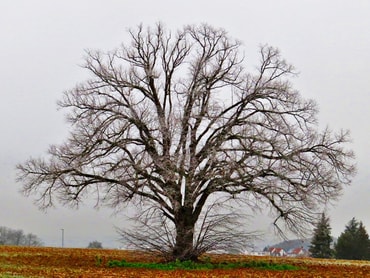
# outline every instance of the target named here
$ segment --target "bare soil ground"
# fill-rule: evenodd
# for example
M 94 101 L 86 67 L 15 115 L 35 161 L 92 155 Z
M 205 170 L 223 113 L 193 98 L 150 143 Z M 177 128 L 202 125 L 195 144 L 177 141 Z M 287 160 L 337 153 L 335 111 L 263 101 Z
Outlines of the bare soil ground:
M 213 262 L 253 261 L 262 260 L 277 263 L 287 263 L 293 265 L 300 266 L 299 270 L 280 271 L 276 270 L 266 270 L 251 268 L 244 268 L 229 270 L 167 270 L 169 271 L 131 268 L 111 268 L 107 266 L 107 262 L 111 260 L 121 260 L 141 262 L 147 262 L 160 261 L 156 257 L 145 253 L 133 251 L 119 250 L 93 249 L 56 248 L 44 247 L 20 247 L 0 246 L 0 277 L 88 277 L 169 277 L 173 278 L 182 277 L 202 277 L 206 278 L 215 277 L 252 277 L 256 278 L 263 277 L 283 277 L 287 278 L 294 277 L 348 277 L 355 278 L 370 277 L 370 261 L 322 260 L 324 259 L 298 258 L 285 258 L 259 257 L 239 255 L 208 255 Z

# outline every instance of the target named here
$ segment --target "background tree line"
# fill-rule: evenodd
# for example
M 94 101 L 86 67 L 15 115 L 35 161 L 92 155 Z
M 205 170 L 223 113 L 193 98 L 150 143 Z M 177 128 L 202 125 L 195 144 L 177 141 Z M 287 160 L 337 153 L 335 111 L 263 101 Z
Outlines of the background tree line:
M 20 229 L 13 229 L 5 227 L 0 227 L 0 245 L 6 245 L 27 246 L 42 246 L 43 244 L 41 240 L 35 235 L 31 233 L 26 234 Z
M 314 230 L 314 234 L 309 251 L 311 252 L 312 257 L 319 258 L 330 258 L 354 260 L 370 260 L 370 241 L 369 236 L 362 222 L 352 218 L 345 227 L 345 229 L 341 234 L 335 244 L 332 244 L 333 240 L 331 234 L 330 219 L 323 213 L 319 222 Z

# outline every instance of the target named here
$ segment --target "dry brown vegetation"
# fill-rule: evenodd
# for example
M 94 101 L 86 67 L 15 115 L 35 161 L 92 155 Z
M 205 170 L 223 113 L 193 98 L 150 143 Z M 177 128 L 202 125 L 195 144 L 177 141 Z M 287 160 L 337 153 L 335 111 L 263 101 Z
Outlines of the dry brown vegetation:
M 326 260 L 321 259 L 299 258 L 285 258 L 257 257 L 238 255 L 209 255 L 212 261 L 216 262 L 251 261 L 262 260 L 277 263 L 286 263 L 300 267 L 299 270 L 280 271 L 276 270 L 267 270 L 251 268 L 244 268 L 229 270 L 170 270 L 166 271 L 160 270 L 129 268 L 111 268 L 106 265 L 109 260 L 119 260 L 147 262 L 159 261 L 159 259 L 148 254 L 136 251 L 118 250 L 92 249 L 53 248 L 47 247 L 18 247 L 0 246 L 0 277 L 171 277 L 171 278 L 182 277 L 277 277 L 370 277 L 370 262 L 364 261 Z

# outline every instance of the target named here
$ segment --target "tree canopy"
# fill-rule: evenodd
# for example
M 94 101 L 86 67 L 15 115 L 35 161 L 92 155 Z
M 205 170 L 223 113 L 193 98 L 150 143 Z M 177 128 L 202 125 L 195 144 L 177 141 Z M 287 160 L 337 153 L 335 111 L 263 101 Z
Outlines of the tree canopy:
M 191 26 L 172 32 L 160 24 L 152 28 L 139 27 L 129 31 L 131 41 L 110 52 L 87 51 L 85 68 L 92 74 L 90 79 L 65 92 L 59 106 L 66 109 L 71 127 L 71 134 L 64 144 L 51 146 L 47 158 L 31 159 L 17 166 L 25 195 L 35 194 L 40 208 L 52 207 L 56 200 L 65 204 L 78 205 L 84 198 L 95 194 L 98 204 L 110 206 L 119 211 L 130 202 L 137 206 L 136 228 L 122 231 L 123 235 L 139 247 L 159 251 L 170 259 L 191 260 L 208 250 L 232 248 L 248 239 L 241 212 L 268 208 L 279 231 L 284 227 L 298 233 L 306 230 L 308 225 L 314 223 L 321 206 L 340 195 L 343 185 L 349 184 L 354 173 L 353 152 L 346 146 L 350 139 L 347 131 L 333 132 L 328 128 L 320 131 L 317 126 L 317 105 L 313 100 L 305 99 L 291 86 L 289 79 L 294 73 L 293 67 L 283 59 L 276 48 L 264 45 L 260 49 L 260 62 L 255 72 L 247 72 L 239 41 L 229 37 L 225 30 L 206 25 Z
M 103 247 L 102 243 L 98 241 L 94 240 L 96 241 L 89 242 L 89 243 L 87 247 L 87 248 L 102 249 Z

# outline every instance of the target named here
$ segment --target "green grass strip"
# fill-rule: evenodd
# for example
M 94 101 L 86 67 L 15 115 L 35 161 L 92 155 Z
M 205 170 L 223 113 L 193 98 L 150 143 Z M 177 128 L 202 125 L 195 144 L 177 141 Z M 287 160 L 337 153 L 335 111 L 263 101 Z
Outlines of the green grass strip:
M 295 266 L 287 264 L 279 264 L 262 261 L 241 262 L 223 263 L 200 262 L 186 261 L 178 261 L 166 263 L 154 263 L 132 262 L 128 262 L 124 260 L 120 261 L 113 260 L 108 262 L 108 267 L 117 267 L 140 268 L 150 269 L 165 270 L 175 270 L 179 269 L 184 270 L 201 270 L 224 269 L 252 268 L 255 268 L 269 270 L 297 270 L 300 268 Z

